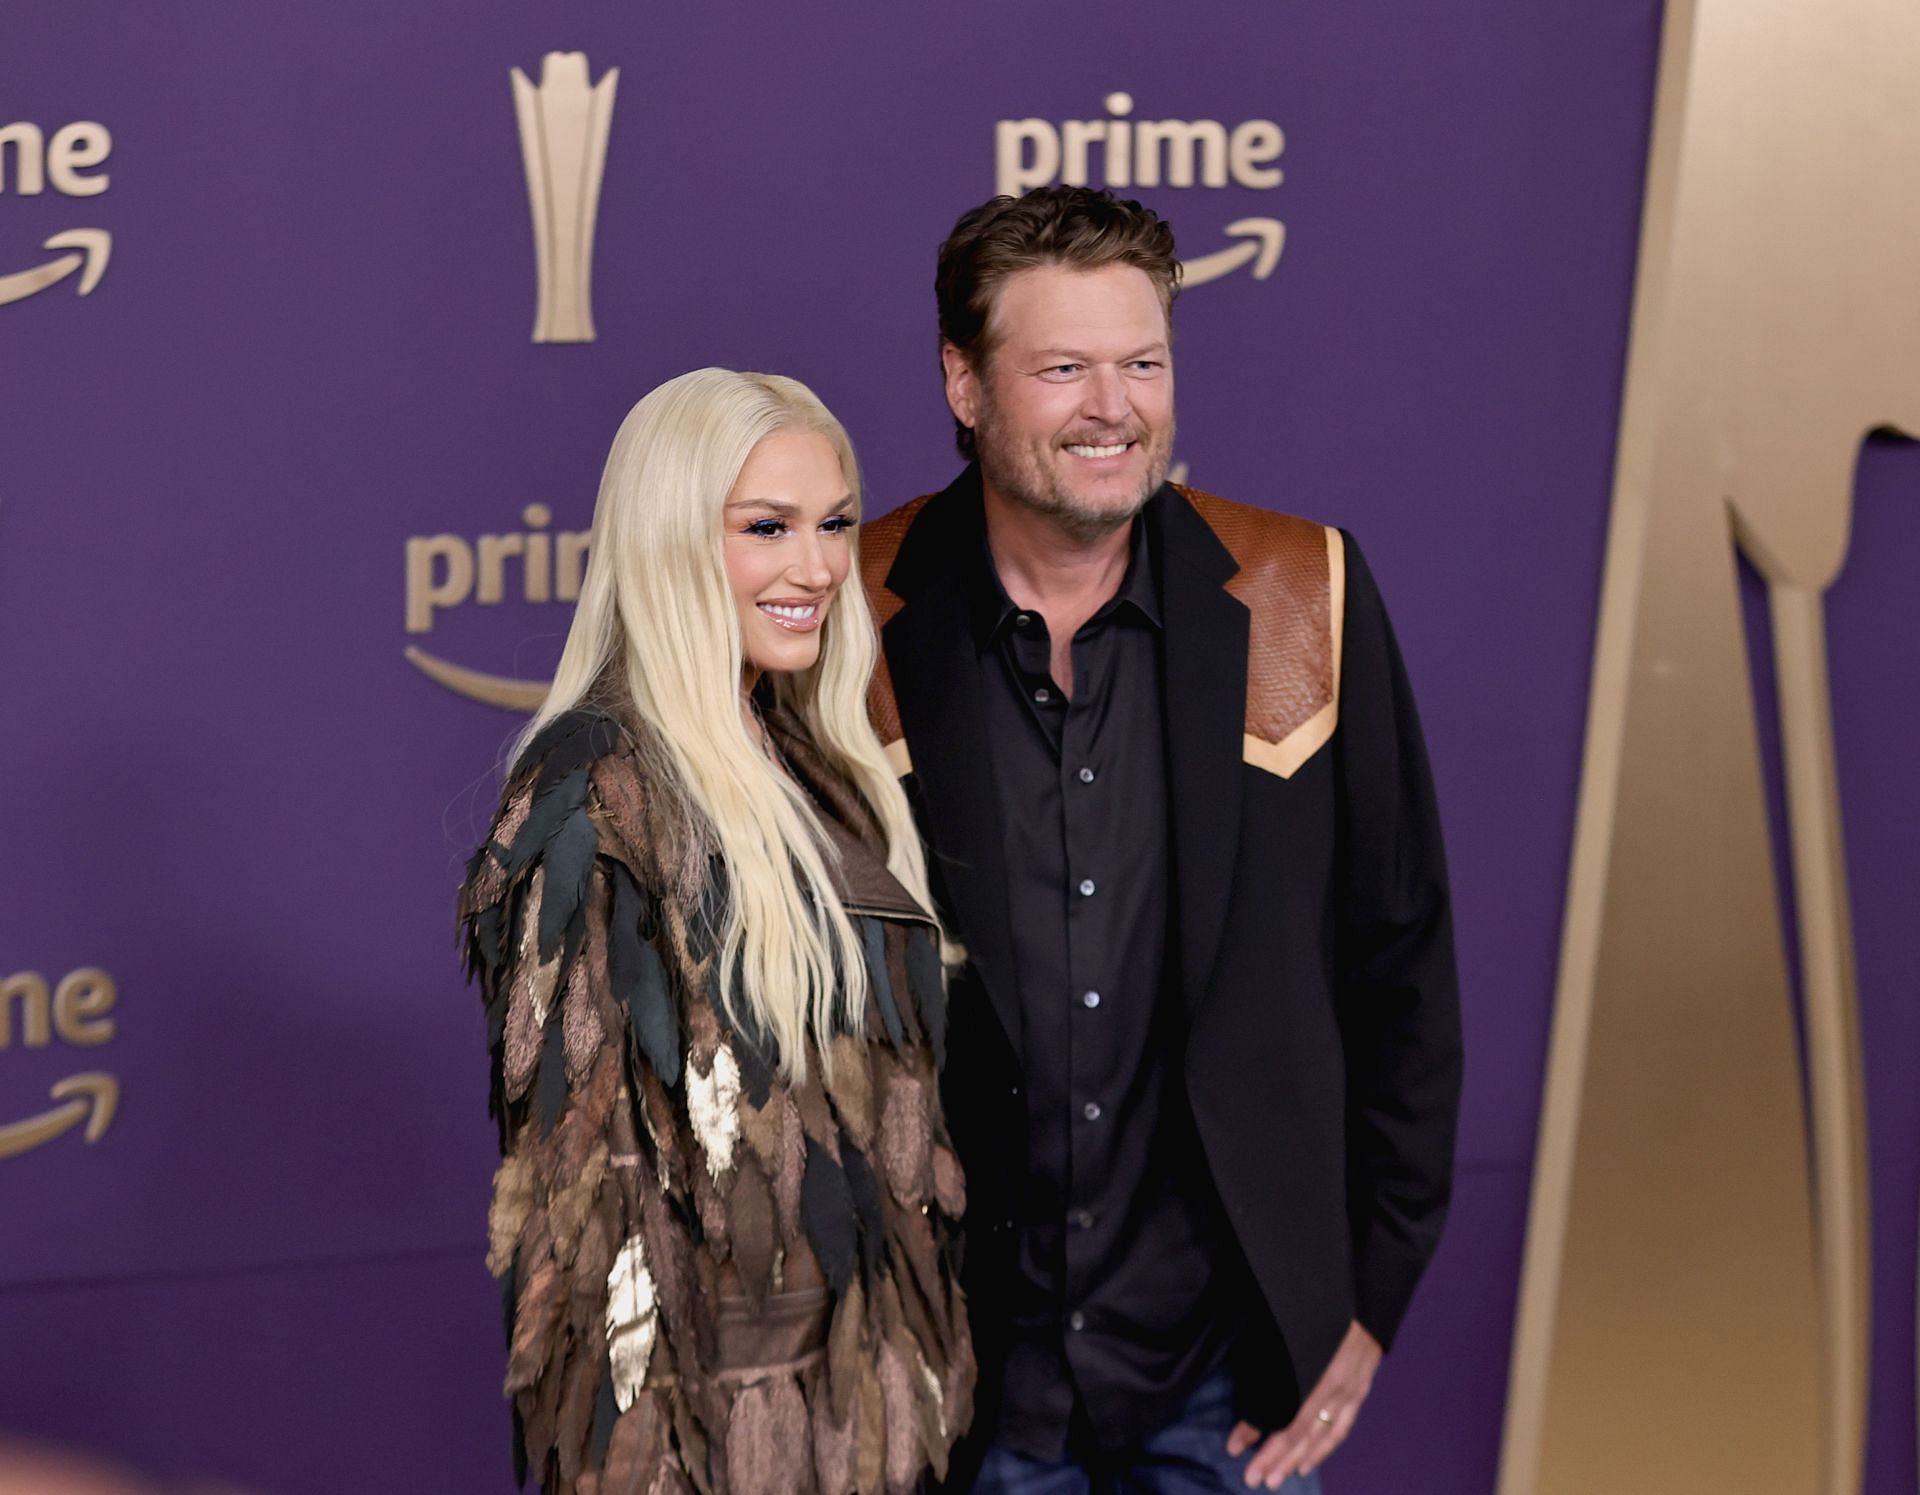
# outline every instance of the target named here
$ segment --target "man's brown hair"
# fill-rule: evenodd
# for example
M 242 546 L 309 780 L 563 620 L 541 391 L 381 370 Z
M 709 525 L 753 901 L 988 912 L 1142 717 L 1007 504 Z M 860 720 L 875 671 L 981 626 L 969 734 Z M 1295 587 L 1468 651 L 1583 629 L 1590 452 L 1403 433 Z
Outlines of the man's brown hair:
M 1039 188 L 1021 197 L 997 196 L 962 215 L 938 252 L 936 287 L 941 342 L 954 345 L 976 371 L 984 373 L 984 361 L 993 348 L 988 326 L 1001 283 L 1017 271 L 1043 265 L 1060 265 L 1079 270 L 1093 270 L 1116 264 L 1131 265 L 1147 273 L 1159 294 L 1171 328 L 1171 306 L 1179 290 L 1180 268 L 1171 226 L 1137 201 L 1118 199 L 1109 191 L 1062 185 Z M 956 443 L 964 459 L 975 460 L 974 432 L 956 419 Z

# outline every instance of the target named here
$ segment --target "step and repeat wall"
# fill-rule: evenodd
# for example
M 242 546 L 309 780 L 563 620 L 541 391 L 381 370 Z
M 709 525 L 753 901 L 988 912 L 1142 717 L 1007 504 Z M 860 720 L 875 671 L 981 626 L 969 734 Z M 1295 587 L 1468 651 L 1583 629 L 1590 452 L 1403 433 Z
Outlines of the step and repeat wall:
M 1124 189 L 1173 222 L 1188 272 L 1178 310 L 1179 464 L 1197 487 L 1353 529 L 1383 584 L 1424 710 L 1454 871 L 1470 1066 L 1450 1233 L 1353 1439 L 1328 1470 L 1341 1495 L 1486 1495 L 1498 1478 L 1606 572 L 1634 304 L 1664 18 L 1659 4 L 1217 0 L 1182 8 L 1082 0 L 666 6 L 569 0 L 307 6 L 11 0 L 0 51 L 0 1438 L 92 1449 L 164 1481 L 284 1495 L 509 1488 L 497 1291 L 482 1267 L 492 1136 L 483 1019 L 455 964 L 452 890 L 489 813 L 525 689 L 554 665 L 577 591 L 599 466 L 622 414 L 656 382 L 707 363 L 775 371 L 806 380 L 851 428 L 872 514 L 945 484 L 957 468 L 938 377 L 933 254 L 955 217 L 989 195 L 1065 180 Z M 1872 444 L 1858 467 L 1849 557 L 1824 612 L 1857 958 L 1872 1274 L 1866 1490 L 1913 1489 L 1915 1221 L 1920 1144 L 1914 975 L 1920 654 L 1908 573 L 1920 550 L 1920 465 L 1905 446 Z M 1778 867 L 1790 870 L 1771 655 L 1755 643 L 1751 680 L 1686 682 L 1753 700 Z M 1767 627 L 1763 580 L 1740 573 L 1750 635 Z

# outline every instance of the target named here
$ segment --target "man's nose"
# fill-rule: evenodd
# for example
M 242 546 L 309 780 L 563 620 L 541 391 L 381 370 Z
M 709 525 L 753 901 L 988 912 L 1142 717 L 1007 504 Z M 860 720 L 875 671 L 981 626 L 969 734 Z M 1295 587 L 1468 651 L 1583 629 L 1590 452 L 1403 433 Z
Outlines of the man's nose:
M 1109 364 L 1093 367 L 1086 383 L 1082 410 L 1084 415 L 1108 425 L 1118 425 L 1127 421 L 1131 412 L 1131 403 L 1125 380 L 1119 369 Z

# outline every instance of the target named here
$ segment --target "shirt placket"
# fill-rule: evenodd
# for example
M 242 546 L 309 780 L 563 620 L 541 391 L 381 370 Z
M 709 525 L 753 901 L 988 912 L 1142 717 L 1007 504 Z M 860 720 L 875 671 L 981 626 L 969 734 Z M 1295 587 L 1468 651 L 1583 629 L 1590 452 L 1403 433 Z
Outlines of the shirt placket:
M 1110 1051 L 1102 1021 L 1104 953 L 1110 946 L 1107 914 L 1111 890 L 1103 895 L 1102 882 L 1115 870 L 1097 865 L 1098 823 L 1116 808 L 1106 803 L 1092 739 L 1098 716 L 1092 705 L 1104 685 L 1098 676 L 1107 663 L 1105 620 L 1084 627 L 1073 643 L 1076 690 L 1062 724 L 1057 765 L 1069 887 L 1066 939 L 1067 989 L 1056 996 L 1067 1007 L 1068 1095 L 1068 1172 L 1064 1202 L 1064 1322 L 1070 1359 L 1092 1352 L 1084 1336 L 1099 1333 L 1098 1310 L 1090 1301 L 1097 1267 L 1093 1251 L 1098 1202 L 1108 1174 Z

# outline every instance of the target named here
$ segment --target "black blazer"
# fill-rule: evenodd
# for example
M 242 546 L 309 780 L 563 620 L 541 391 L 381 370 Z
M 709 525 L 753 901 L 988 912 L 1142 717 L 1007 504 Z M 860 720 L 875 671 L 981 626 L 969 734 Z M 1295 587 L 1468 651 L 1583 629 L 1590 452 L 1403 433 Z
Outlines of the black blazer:
M 1214 1181 L 1252 1276 L 1239 1374 L 1244 1403 L 1274 1424 L 1293 1415 L 1355 1318 L 1388 1346 L 1437 1243 L 1448 1204 L 1461 1070 L 1457 985 L 1441 831 L 1416 708 L 1386 614 L 1357 546 L 1345 533 L 1165 485 L 1142 512 L 1161 575 L 1176 952 L 1189 1025 L 1184 1078 Z M 983 738 L 981 668 L 960 578 L 983 538 L 979 477 L 972 468 L 949 488 L 863 526 L 861 565 L 884 645 L 870 712 L 928 839 L 933 896 L 970 963 L 954 984 L 943 1100 L 969 1185 L 965 1274 L 982 1377 L 980 1426 L 992 1426 L 1013 1255 L 1014 1198 L 1025 1142 L 1019 1010 L 1013 982 L 996 788 Z

